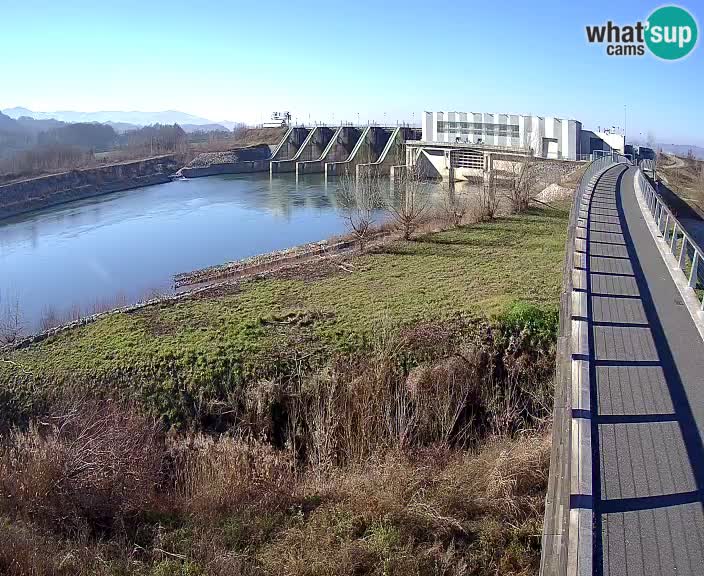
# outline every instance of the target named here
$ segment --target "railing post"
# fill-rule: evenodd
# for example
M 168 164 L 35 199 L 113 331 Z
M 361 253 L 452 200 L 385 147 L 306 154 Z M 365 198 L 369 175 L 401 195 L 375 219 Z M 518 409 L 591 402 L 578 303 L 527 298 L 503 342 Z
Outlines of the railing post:
M 672 235 L 670 242 L 670 250 L 673 255 L 674 255 L 675 247 L 677 241 L 678 233 L 677 223 L 676 220 L 673 224 L 673 228 Z
M 686 236 L 683 236 L 682 246 L 678 260 L 679 265 L 680 269 L 684 272 L 686 257 L 686 250 L 688 241 Z
M 694 255 L 692 263 L 692 269 L 690 274 L 689 283 L 690 288 L 696 288 L 698 277 L 697 272 L 698 274 L 699 254 L 694 246 Z

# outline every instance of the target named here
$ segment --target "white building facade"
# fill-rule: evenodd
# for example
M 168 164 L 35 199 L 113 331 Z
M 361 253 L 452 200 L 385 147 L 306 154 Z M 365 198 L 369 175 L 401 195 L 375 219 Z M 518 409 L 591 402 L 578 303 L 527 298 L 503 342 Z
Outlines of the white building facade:
M 422 138 L 423 142 L 463 143 L 476 144 L 480 146 L 508 148 L 532 153 L 545 158 L 576 160 L 582 158 L 581 122 L 574 120 L 551 117 L 469 112 L 424 112 L 422 123 Z M 583 154 L 588 154 L 590 150 L 585 150 Z

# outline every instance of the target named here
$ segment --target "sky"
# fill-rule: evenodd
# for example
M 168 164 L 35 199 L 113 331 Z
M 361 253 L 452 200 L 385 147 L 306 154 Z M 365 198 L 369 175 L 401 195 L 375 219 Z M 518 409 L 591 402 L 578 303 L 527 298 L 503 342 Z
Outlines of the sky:
M 272 111 L 290 110 L 295 121 L 419 122 L 423 111 L 441 110 L 528 114 L 574 118 L 590 129 L 625 125 L 630 139 L 654 135 L 659 142 L 704 145 L 704 41 L 684 60 L 667 62 L 648 54 L 641 57 L 607 57 L 604 45 L 588 45 L 584 26 L 613 22 L 626 25 L 642 21 L 662 3 L 638 0 L 572 2 L 568 1 L 461 0 L 439 3 L 413 0 L 229 1 L 128 0 L 74 1 L 0 0 L 0 108 L 22 106 L 39 111 L 68 110 L 178 110 L 211 119 L 256 123 L 267 120 Z M 696 16 L 701 37 L 704 18 L 704 0 L 677 2 Z

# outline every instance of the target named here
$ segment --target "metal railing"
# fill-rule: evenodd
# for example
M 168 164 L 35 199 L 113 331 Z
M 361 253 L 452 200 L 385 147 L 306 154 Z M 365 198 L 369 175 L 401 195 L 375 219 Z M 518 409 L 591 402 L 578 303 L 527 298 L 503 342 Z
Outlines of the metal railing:
M 586 188 L 590 183 L 593 177 L 597 175 L 602 171 L 612 165 L 623 163 L 630 164 L 630 160 L 626 156 L 614 152 L 605 154 L 593 160 L 588 166 L 580 181 L 576 194 L 578 203 Z
M 590 161 L 577 187 L 571 209 L 563 268 L 563 284 L 560 299 L 560 306 L 556 364 L 552 450 L 543 529 L 540 576 L 563 576 L 567 574 L 569 542 L 580 538 L 579 531 L 570 535 L 571 458 L 572 442 L 572 308 L 573 276 L 578 223 L 580 219 L 580 209 L 585 193 L 595 185 L 597 177 L 607 169 L 618 164 L 629 164 L 629 160 L 620 154 L 610 153 Z
M 654 176 L 656 169 L 656 160 L 652 159 L 643 159 L 638 162 L 638 166 L 644 171 L 650 171 Z
M 659 233 L 665 241 L 687 280 L 689 286 L 696 291 L 698 288 L 704 289 L 704 254 L 699 246 L 686 231 L 659 194 L 653 187 L 643 171 L 639 170 L 638 177 L 642 195 L 650 212 L 654 219 Z M 698 292 L 697 297 L 701 302 L 701 309 L 704 310 L 704 297 Z

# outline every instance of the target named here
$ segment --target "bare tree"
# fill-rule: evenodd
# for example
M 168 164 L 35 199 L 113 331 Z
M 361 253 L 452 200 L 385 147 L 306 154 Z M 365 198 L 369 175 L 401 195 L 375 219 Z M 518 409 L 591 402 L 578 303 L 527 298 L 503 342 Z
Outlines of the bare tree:
M 459 226 L 469 210 L 469 202 L 467 194 L 457 193 L 455 183 L 451 181 L 444 187 L 440 204 L 440 208 L 441 212 L 444 216 L 445 220 L 454 226 Z
M 341 177 L 338 189 L 338 202 L 350 231 L 358 242 L 360 247 L 360 251 L 363 251 L 377 217 L 378 210 L 382 206 L 381 197 L 381 189 L 379 177 L 375 175 L 370 171 L 365 171 L 357 178 L 352 174 L 346 173 Z
M 22 336 L 24 329 L 24 324 L 22 320 L 19 303 L 19 300 L 16 300 L 12 303 L 8 303 L 5 307 L 0 316 L 0 344 L 12 344 L 18 341 Z
M 525 157 L 511 161 L 511 167 L 505 192 L 505 197 L 509 202 L 512 213 L 519 213 L 527 210 L 538 183 L 538 173 L 536 161 L 529 157 Z
M 401 231 L 405 240 L 409 240 L 419 225 L 429 206 L 429 186 L 414 167 L 408 167 L 394 184 L 393 193 L 386 204 L 387 210 L 397 229 Z
M 480 185 L 475 212 L 475 219 L 478 221 L 491 220 L 495 218 L 497 214 L 499 206 L 499 199 L 496 194 L 496 182 L 492 175 L 488 182 L 484 181 Z

